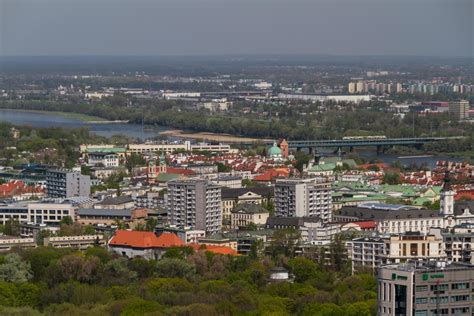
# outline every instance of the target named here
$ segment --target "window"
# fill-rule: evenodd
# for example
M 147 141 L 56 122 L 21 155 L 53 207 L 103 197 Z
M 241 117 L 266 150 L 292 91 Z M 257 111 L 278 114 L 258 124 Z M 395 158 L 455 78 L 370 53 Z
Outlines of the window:
M 455 296 L 452 296 L 451 298 L 451 302 L 470 301 L 469 300 L 469 295 L 459 295 Z
M 429 288 L 425 285 L 421 286 L 416 286 L 415 290 L 416 292 L 427 291 L 428 289 Z
M 448 290 L 449 287 L 448 284 L 441 284 L 439 285 L 431 285 L 431 291 L 443 291 Z
M 425 297 L 421 298 L 416 298 L 415 301 L 416 304 L 426 304 L 428 303 L 428 299 Z
M 447 296 L 440 296 L 439 299 L 439 303 L 441 304 L 445 304 L 449 303 L 449 297 Z M 437 304 L 437 298 L 435 297 L 431 297 L 430 302 L 430 304 Z
M 469 313 L 469 307 L 460 307 L 458 308 L 452 308 L 451 311 L 452 315 L 457 315 Z
M 415 316 L 428 316 L 427 310 L 418 310 L 416 311 L 415 312 Z
M 469 283 L 454 283 L 451 285 L 451 289 L 456 290 L 465 289 L 469 289 Z

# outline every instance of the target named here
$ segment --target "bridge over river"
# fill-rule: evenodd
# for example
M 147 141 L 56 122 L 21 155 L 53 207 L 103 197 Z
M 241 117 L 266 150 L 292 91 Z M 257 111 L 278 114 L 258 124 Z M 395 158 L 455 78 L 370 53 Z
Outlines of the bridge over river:
M 297 150 L 306 149 L 310 152 L 319 148 L 335 148 L 338 152 L 343 148 L 349 148 L 350 152 L 355 147 L 367 147 L 372 146 L 376 147 L 378 152 L 382 152 L 394 146 L 412 146 L 420 148 L 423 144 L 450 140 L 463 139 L 463 136 L 456 136 L 454 137 L 434 137 L 400 138 L 358 138 L 350 139 L 328 140 L 292 140 L 288 141 L 288 145 L 289 149 L 295 149 Z

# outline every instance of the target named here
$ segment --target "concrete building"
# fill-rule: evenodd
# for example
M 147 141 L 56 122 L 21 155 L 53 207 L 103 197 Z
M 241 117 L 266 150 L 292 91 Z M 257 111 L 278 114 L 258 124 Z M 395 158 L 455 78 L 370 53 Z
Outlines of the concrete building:
M 3 225 L 8 221 L 12 220 L 16 220 L 20 223 L 44 224 L 59 225 L 60 221 L 65 217 L 70 217 L 74 220 L 75 212 L 75 208 L 70 204 L 48 203 L 31 203 L 27 204 L 0 205 L 0 224 Z
M 419 232 L 414 232 L 412 233 L 408 233 L 390 236 L 385 242 L 385 248 L 384 263 L 396 263 L 405 262 L 411 260 L 436 260 L 445 259 L 445 255 L 443 251 L 443 241 L 440 236 L 419 234 Z
M 474 223 L 469 224 L 465 222 L 464 224 L 458 225 L 450 229 L 441 230 L 441 234 L 443 239 L 444 245 L 444 249 L 448 261 L 454 262 L 474 264 Z
M 219 176 L 219 177 L 212 179 L 211 178 L 211 182 L 217 185 L 229 188 L 233 188 L 237 189 L 238 188 L 242 188 L 242 177 L 236 176 Z
M 383 316 L 401 315 L 412 316 L 447 315 L 472 315 L 472 290 L 474 283 L 474 265 L 448 264 L 444 262 L 427 262 L 425 263 L 410 263 L 382 266 L 378 272 L 378 297 L 377 301 L 378 315 Z
M 449 113 L 453 115 L 456 119 L 460 121 L 469 119 L 469 113 L 470 105 L 468 100 L 461 100 L 459 101 L 450 101 L 449 104 Z
M 8 252 L 15 248 L 25 249 L 28 248 L 36 248 L 37 244 L 34 238 L 18 238 L 14 237 L 12 238 L 8 237 L 0 236 L 0 253 L 3 252 Z
M 159 143 L 155 143 L 133 144 L 128 144 L 128 154 L 134 153 L 137 154 L 143 154 L 160 153 L 170 154 L 177 150 L 191 151 L 191 145 L 190 141 L 186 141 L 182 143 L 165 143 L 167 142 Z
M 100 152 L 91 152 L 89 153 L 88 154 L 88 165 L 93 166 L 98 166 L 96 165 L 102 166 L 107 168 L 112 167 L 118 167 L 120 163 L 120 160 L 118 155 L 114 153 Z
M 144 223 L 148 215 L 147 211 L 144 209 L 106 209 L 84 208 L 79 208 L 76 213 L 76 221 L 84 225 L 116 225 L 118 220 L 130 226 L 140 223 Z
M 236 189 L 232 188 L 222 188 L 221 193 L 221 202 L 222 214 L 223 220 L 231 221 L 231 212 L 238 204 L 245 203 L 251 203 L 258 204 L 267 203 L 273 200 L 274 194 L 273 188 L 269 187 L 257 187 L 253 188 L 240 188 Z
M 44 238 L 44 247 L 49 247 L 47 246 L 58 248 L 71 248 L 80 250 L 84 250 L 90 247 L 99 246 L 105 246 L 105 240 L 103 235 L 81 235 L 79 236 L 72 236 L 52 237 L 48 237 Z
M 94 207 L 96 209 L 130 209 L 135 207 L 135 201 L 132 197 L 128 196 L 120 196 L 116 197 L 111 197 L 107 198 L 102 201 L 95 204 Z
M 191 151 L 204 151 L 222 153 L 228 153 L 232 151 L 230 145 L 228 144 L 220 144 L 222 143 L 216 144 L 211 144 L 203 142 L 199 142 L 201 143 L 193 144 L 191 146 Z
M 61 169 L 52 169 L 47 171 L 46 176 L 46 182 L 47 196 L 55 198 L 67 198 L 77 196 L 90 196 L 90 187 L 91 185 L 90 176 L 82 175 L 78 172 L 74 172 L 69 170 Z
M 331 183 L 322 178 L 301 178 L 299 179 L 277 179 L 275 186 L 275 212 L 276 216 L 291 217 L 315 217 L 320 218 L 323 222 L 327 222 L 331 221 L 332 203 L 331 193 L 332 195 Z
M 264 226 L 269 216 L 269 212 L 259 204 L 251 203 L 241 203 L 231 211 L 231 228 L 235 230 L 235 229 L 244 228 L 251 224 L 254 224 L 258 226 Z
M 170 224 L 175 225 L 180 228 L 187 227 L 191 227 L 192 229 L 203 230 L 210 234 L 219 232 L 221 230 L 222 222 L 221 195 L 221 191 L 220 187 L 209 183 L 207 180 L 176 180 L 168 182 L 168 213 Z

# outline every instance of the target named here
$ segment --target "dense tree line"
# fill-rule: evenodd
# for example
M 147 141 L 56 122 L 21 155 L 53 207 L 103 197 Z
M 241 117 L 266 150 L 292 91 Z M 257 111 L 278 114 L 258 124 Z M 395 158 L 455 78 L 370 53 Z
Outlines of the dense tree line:
M 281 237 L 269 256 L 257 251 L 262 246 L 254 245 L 251 255 L 234 257 L 218 255 L 185 247 L 170 248 L 159 261 L 139 258 L 129 259 L 110 254 L 105 248 L 93 247 L 82 253 L 71 249 L 38 248 L 18 251 L 0 256 L 0 313 L 15 315 L 208 315 L 358 315 L 376 315 L 376 282 L 372 275 L 361 274 L 352 276 L 343 269 L 338 269 L 337 265 L 325 266 L 304 257 L 295 257 L 288 251 L 294 245 L 289 238 L 290 247 L 284 248 Z M 273 283 L 268 280 L 270 270 L 276 266 L 285 266 L 294 276 L 294 282 Z M 287 236 L 290 232 L 279 232 Z
M 87 143 L 98 143 L 107 142 L 107 139 L 96 135 L 89 132 L 88 128 L 82 128 L 66 129 L 57 127 L 45 128 L 35 128 L 27 126 L 16 126 L 6 123 L 0 122 L 0 157 L 5 158 L 5 164 L 30 163 L 34 162 L 39 163 L 53 164 L 70 167 L 74 165 L 79 157 L 79 153 L 78 148 L 80 144 Z M 18 129 L 20 137 L 15 139 L 12 135 L 12 128 Z M 24 152 L 29 153 L 25 155 Z

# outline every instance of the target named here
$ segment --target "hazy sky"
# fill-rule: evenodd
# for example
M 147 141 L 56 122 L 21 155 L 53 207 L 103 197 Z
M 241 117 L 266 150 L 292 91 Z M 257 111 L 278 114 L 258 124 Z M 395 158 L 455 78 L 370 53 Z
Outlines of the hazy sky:
M 386 55 L 473 56 L 473 38 L 474 0 L 246 0 L 136 0 L 132 1 L 110 0 L 0 0 L 0 55 L 203 55 L 226 54 L 326 54 L 349 55 Z

